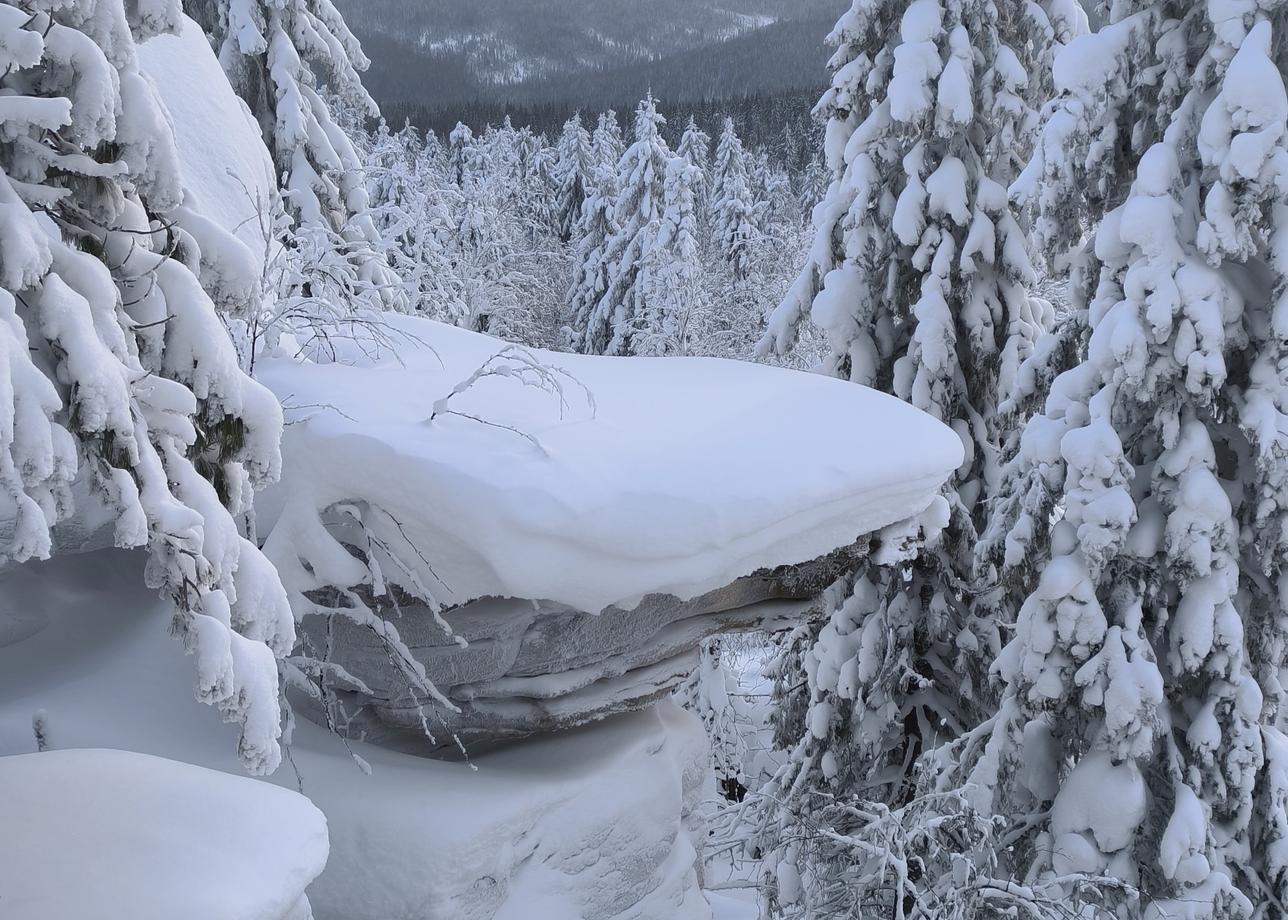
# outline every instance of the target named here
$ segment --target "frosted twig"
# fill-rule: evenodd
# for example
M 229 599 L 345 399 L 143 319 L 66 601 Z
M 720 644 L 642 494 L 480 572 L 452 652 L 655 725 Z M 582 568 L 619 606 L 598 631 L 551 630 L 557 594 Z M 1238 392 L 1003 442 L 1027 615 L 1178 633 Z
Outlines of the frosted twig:
M 561 420 L 570 407 L 565 394 L 564 383 L 568 380 L 581 388 L 592 414 L 597 410 L 592 392 L 582 383 L 564 369 L 544 363 L 524 347 L 509 344 L 489 358 L 470 375 L 459 383 L 447 394 L 435 402 L 427 423 L 431 423 L 440 416 L 455 415 L 484 425 L 509 431 L 527 440 L 545 455 L 550 454 L 535 436 L 514 426 L 489 420 L 470 413 L 449 408 L 448 402 L 490 376 L 517 380 L 522 386 L 534 388 L 557 396 Z

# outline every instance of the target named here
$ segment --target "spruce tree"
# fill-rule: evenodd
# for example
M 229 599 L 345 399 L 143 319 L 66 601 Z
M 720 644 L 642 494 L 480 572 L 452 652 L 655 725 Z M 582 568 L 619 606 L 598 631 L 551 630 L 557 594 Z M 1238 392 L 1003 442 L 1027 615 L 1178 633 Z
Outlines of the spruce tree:
M 756 205 L 750 183 L 747 156 L 731 118 L 726 118 L 716 151 L 712 171 L 709 203 L 711 228 L 716 250 L 725 263 L 731 266 L 735 279 L 745 279 L 749 267 L 750 251 L 757 234 Z
M 359 44 L 330 0 L 192 0 L 184 6 L 207 33 L 232 85 L 258 121 L 266 144 L 280 173 L 284 202 L 299 234 L 335 235 L 334 249 L 353 265 L 354 274 L 385 309 L 404 309 L 407 305 L 400 283 L 383 256 L 369 210 L 362 167 L 363 158 L 333 112 L 328 98 L 355 112 L 360 120 L 377 116 L 379 111 L 361 84 L 360 73 L 370 65 Z
M 665 180 L 670 154 L 660 130 L 665 123 L 651 95 L 641 102 L 636 113 L 634 141 L 621 158 L 617 174 L 618 195 L 613 208 L 615 231 L 605 245 L 601 261 L 607 272 L 607 285 L 601 297 L 585 317 L 585 325 L 577 328 L 577 346 L 587 354 L 634 355 L 648 338 L 661 333 L 659 305 L 652 302 L 658 291 L 656 273 L 661 265 L 656 253 L 665 205 Z
M 558 145 L 554 177 L 557 184 L 557 195 L 555 216 L 560 237 L 566 242 L 572 240 L 587 194 L 587 188 L 594 170 L 594 154 L 590 133 L 583 127 L 579 112 L 565 123 Z
M 698 127 L 695 120 L 691 115 L 676 150 L 676 155 L 682 158 L 692 167 L 698 171 L 693 187 L 699 220 L 704 222 L 706 218 L 710 183 L 709 174 L 711 166 L 710 137 Z
M 609 284 L 610 264 L 607 260 L 607 249 L 617 230 L 615 207 L 618 191 L 616 165 L 597 162 L 578 221 L 571 261 L 572 277 L 567 296 L 567 319 L 566 334 L 567 344 L 576 351 L 585 352 L 587 348 L 587 333 L 591 316 L 606 292 Z
M 1011 828 L 1006 870 L 1078 910 L 1103 909 L 1115 916 L 1215 918 L 1280 916 L 1288 899 L 1288 749 L 1284 739 L 1285 541 L 1288 537 L 1287 259 L 1288 97 L 1284 85 L 1288 15 L 1276 4 L 1116 3 L 1103 30 L 1070 46 L 1057 60 L 1055 90 L 1035 156 L 1016 190 L 1039 206 L 1044 243 L 1071 271 L 1075 315 L 1059 344 L 1077 360 L 1049 384 L 1043 412 L 1025 429 L 981 557 L 1021 594 L 1015 634 L 994 665 L 1005 686 L 999 713 L 956 745 L 944 782 L 966 783 L 980 808 L 999 812 Z
M 615 171 L 626 149 L 617 115 L 614 111 L 610 110 L 599 116 L 593 136 L 593 144 L 596 160 L 599 165 L 607 166 Z
M 688 354 L 690 343 L 690 323 L 699 293 L 701 267 L 698 237 L 698 213 L 696 189 L 701 179 L 701 172 L 677 155 L 668 161 L 664 182 L 663 211 L 657 236 L 652 248 L 645 257 L 644 274 L 648 288 L 645 298 L 645 312 L 641 325 L 645 331 L 637 348 L 637 354 Z
M 998 624 L 973 596 L 973 553 L 998 476 L 999 408 L 1010 392 L 1017 367 L 1050 320 L 1048 307 L 1027 293 L 1034 279 L 1025 228 L 1008 203 L 1007 187 L 1019 170 L 1015 152 L 1029 147 L 1034 103 L 1027 68 L 1042 66 L 1052 30 L 1040 7 L 1015 3 L 857 0 L 833 30 L 832 84 L 815 111 L 827 120 L 826 155 L 832 181 L 815 215 L 815 240 L 807 266 L 771 320 L 761 351 L 787 351 L 808 315 L 827 337 L 824 372 L 894 394 L 952 426 L 963 440 L 964 461 L 928 518 L 878 539 L 876 553 L 833 593 L 828 620 L 789 657 L 804 672 L 780 678 L 783 710 L 802 712 L 799 737 L 772 793 L 784 805 L 773 831 L 776 897 L 786 909 L 858 917 L 936 892 L 946 864 L 895 883 L 864 868 L 879 857 L 859 845 L 843 860 L 827 830 L 849 834 L 849 810 L 868 798 L 888 809 L 911 803 L 917 791 L 917 759 L 991 713 L 988 667 L 1001 645 Z M 918 532 L 930 542 L 920 555 L 910 551 Z M 729 138 L 727 163 L 736 164 L 736 145 Z

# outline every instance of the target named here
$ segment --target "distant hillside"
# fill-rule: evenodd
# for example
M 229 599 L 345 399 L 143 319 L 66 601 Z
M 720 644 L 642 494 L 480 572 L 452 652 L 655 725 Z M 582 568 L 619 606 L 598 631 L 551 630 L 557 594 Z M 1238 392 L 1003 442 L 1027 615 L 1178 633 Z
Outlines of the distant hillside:
M 619 0 L 340 0 L 340 6 L 374 63 L 364 81 L 382 106 L 394 102 L 430 109 L 499 102 L 528 105 L 563 101 L 590 108 L 641 94 L 651 86 L 659 96 L 685 100 L 770 93 L 822 84 L 826 54 L 821 41 L 846 5 L 845 0 Z

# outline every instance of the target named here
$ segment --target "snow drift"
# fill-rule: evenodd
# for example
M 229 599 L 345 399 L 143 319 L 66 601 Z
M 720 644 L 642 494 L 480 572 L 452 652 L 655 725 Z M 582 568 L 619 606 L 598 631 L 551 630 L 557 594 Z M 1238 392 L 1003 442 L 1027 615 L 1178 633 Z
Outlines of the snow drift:
M 324 869 L 328 851 L 326 819 L 304 796 L 263 783 L 157 757 L 114 750 L 69 750 L 0 757 L 0 785 L 13 793 L 0 798 L 0 892 L 5 920 L 108 920 L 126 915 L 135 920 L 308 920 L 311 915 L 304 888 Z

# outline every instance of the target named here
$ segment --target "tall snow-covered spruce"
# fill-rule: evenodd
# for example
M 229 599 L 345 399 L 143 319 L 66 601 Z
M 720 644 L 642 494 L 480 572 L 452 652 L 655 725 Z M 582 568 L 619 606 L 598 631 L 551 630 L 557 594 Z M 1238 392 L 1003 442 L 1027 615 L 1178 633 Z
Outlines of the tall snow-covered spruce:
M 787 352 L 808 316 L 827 338 L 826 372 L 892 393 L 954 427 L 964 444 L 964 461 L 943 497 L 916 531 L 885 535 L 867 564 L 834 591 L 829 618 L 814 634 L 798 633 L 779 679 L 782 708 L 801 715 L 780 724 L 805 736 L 784 739 L 792 752 L 771 793 L 780 806 L 770 830 L 776 905 L 788 913 L 855 917 L 904 911 L 914 901 L 932 916 L 971 891 L 953 884 L 953 846 L 927 847 L 918 868 L 863 833 L 891 834 L 890 821 L 856 820 L 873 800 L 884 815 L 917 799 L 916 760 L 992 712 L 988 668 L 1002 644 L 997 624 L 973 594 L 974 549 L 999 478 L 1000 408 L 1010 395 L 1019 366 L 1051 320 L 1050 307 L 1027 292 L 1035 279 L 1025 227 L 1009 204 L 1007 189 L 1021 168 L 1036 125 L 1035 95 L 1052 48 L 1083 21 L 1073 5 L 1053 16 L 1047 6 L 986 0 L 856 0 L 830 35 L 832 84 L 815 111 L 826 123 L 826 155 L 832 181 L 814 216 L 816 237 L 805 269 L 771 320 L 760 350 Z M 932 839 L 955 833 L 970 817 L 948 800 L 904 812 L 923 824 L 905 833 Z M 969 848 L 973 836 L 962 831 L 956 846 Z
M 708 207 L 708 197 L 710 190 L 710 137 L 699 128 L 694 118 L 690 117 L 675 151 L 677 156 L 683 159 L 698 172 L 695 177 L 694 194 L 700 223 L 705 220 Z
M 586 332 L 591 316 L 608 288 L 610 265 L 607 260 L 607 247 L 617 229 L 615 210 L 618 187 L 615 156 L 621 156 L 616 149 L 618 141 L 612 130 L 602 117 L 594 135 L 595 164 L 577 222 L 571 256 L 572 277 L 567 296 L 567 337 L 574 350 L 585 351 L 587 346 Z
M 576 284 L 595 282 L 594 271 L 604 271 L 605 288 L 595 303 L 580 297 L 580 289 L 574 286 L 574 331 L 576 348 L 586 353 L 621 355 L 638 354 L 643 343 L 664 332 L 663 307 L 657 302 L 661 292 L 659 272 L 668 257 L 658 252 L 665 206 L 667 170 L 671 155 L 660 131 L 665 122 L 650 94 L 637 108 L 633 143 L 622 156 L 617 169 L 618 195 L 612 211 L 615 228 L 600 252 L 588 251 L 589 271 L 578 271 Z M 613 141 L 606 128 L 603 140 L 605 150 Z M 679 245 L 684 239 L 676 234 L 671 239 Z
M 409 306 L 402 286 L 381 251 L 380 238 L 369 213 L 361 155 L 332 112 L 331 99 L 363 118 L 379 115 L 377 107 L 361 83 L 360 74 L 370 63 L 331 0 L 191 0 L 184 6 L 206 31 L 231 83 L 260 124 L 264 139 L 281 175 L 282 193 L 287 210 L 296 223 L 295 236 L 306 235 L 311 246 L 328 245 L 350 262 L 360 286 L 347 285 L 343 298 L 383 309 L 405 309 Z
M 200 245 L 167 216 L 184 204 L 173 129 L 151 83 L 138 72 L 135 41 L 180 27 L 178 3 L 73 0 L 24 8 L 0 4 L 0 392 L 0 481 L 12 526 L 0 554 L 9 563 L 50 556 L 53 526 L 73 516 L 72 484 L 81 478 L 113 513 L 116 546 L 149 548 L 146 579 L 174 604 L 173 631 L 196 661 L 196 695 L 242 726 L 239 753 L 248 770 L 268 773 L 280 762 L 277 656 L 291 651 L 295 630 L 283 588 L 270 564 L 238 528 L 256 486 L 279 475 L 282 415 L 274 397 L 240 371 L 235 351 L 198 276 L 202 263 Z
M 745 278 L 757 227 L 755 205 L 753 201 L 746 153 L 731 118 L 726 117 L 716 150 L 712 171 L 709 202 L 710 224 L 717 253 L 731 267 L 735 280 Z
M 980 808 L 1001 813 L 1011 828 L 1010 872 L 1078 906 L 1100 905 L 1116 916 L 1211 918 L 1283 916 L 1288 897 L 1288 750 L 1283 733 L 1288 475 L 1288 100 L 1284 84 L 1288 14 L 1281 3 L 1196 4 L 1116 3 L 1104 29 L 1069 46 L 1055 63 L 1055 90 L 1037 152 L 1016 189 L 1039 206 L 1045 245 L 1072 267 L 1076 365 L 1053 380 L 1043 411 L 1024 432 L 982 556 L 1009 582 L 1027 588 L 1013 637 L 995 666 L 1006 687 L 998 716 L 958 742 L 951 781 L 966 782 Z
M 573 239 L 595 168 L 594 151 L 590 134 L 583 125 L 579 114 L 575 114 L 565 124 L 557 146 L 554 177 L 557 184 L 556 193 L 555 218 L 560 237 L 565 243 Z

